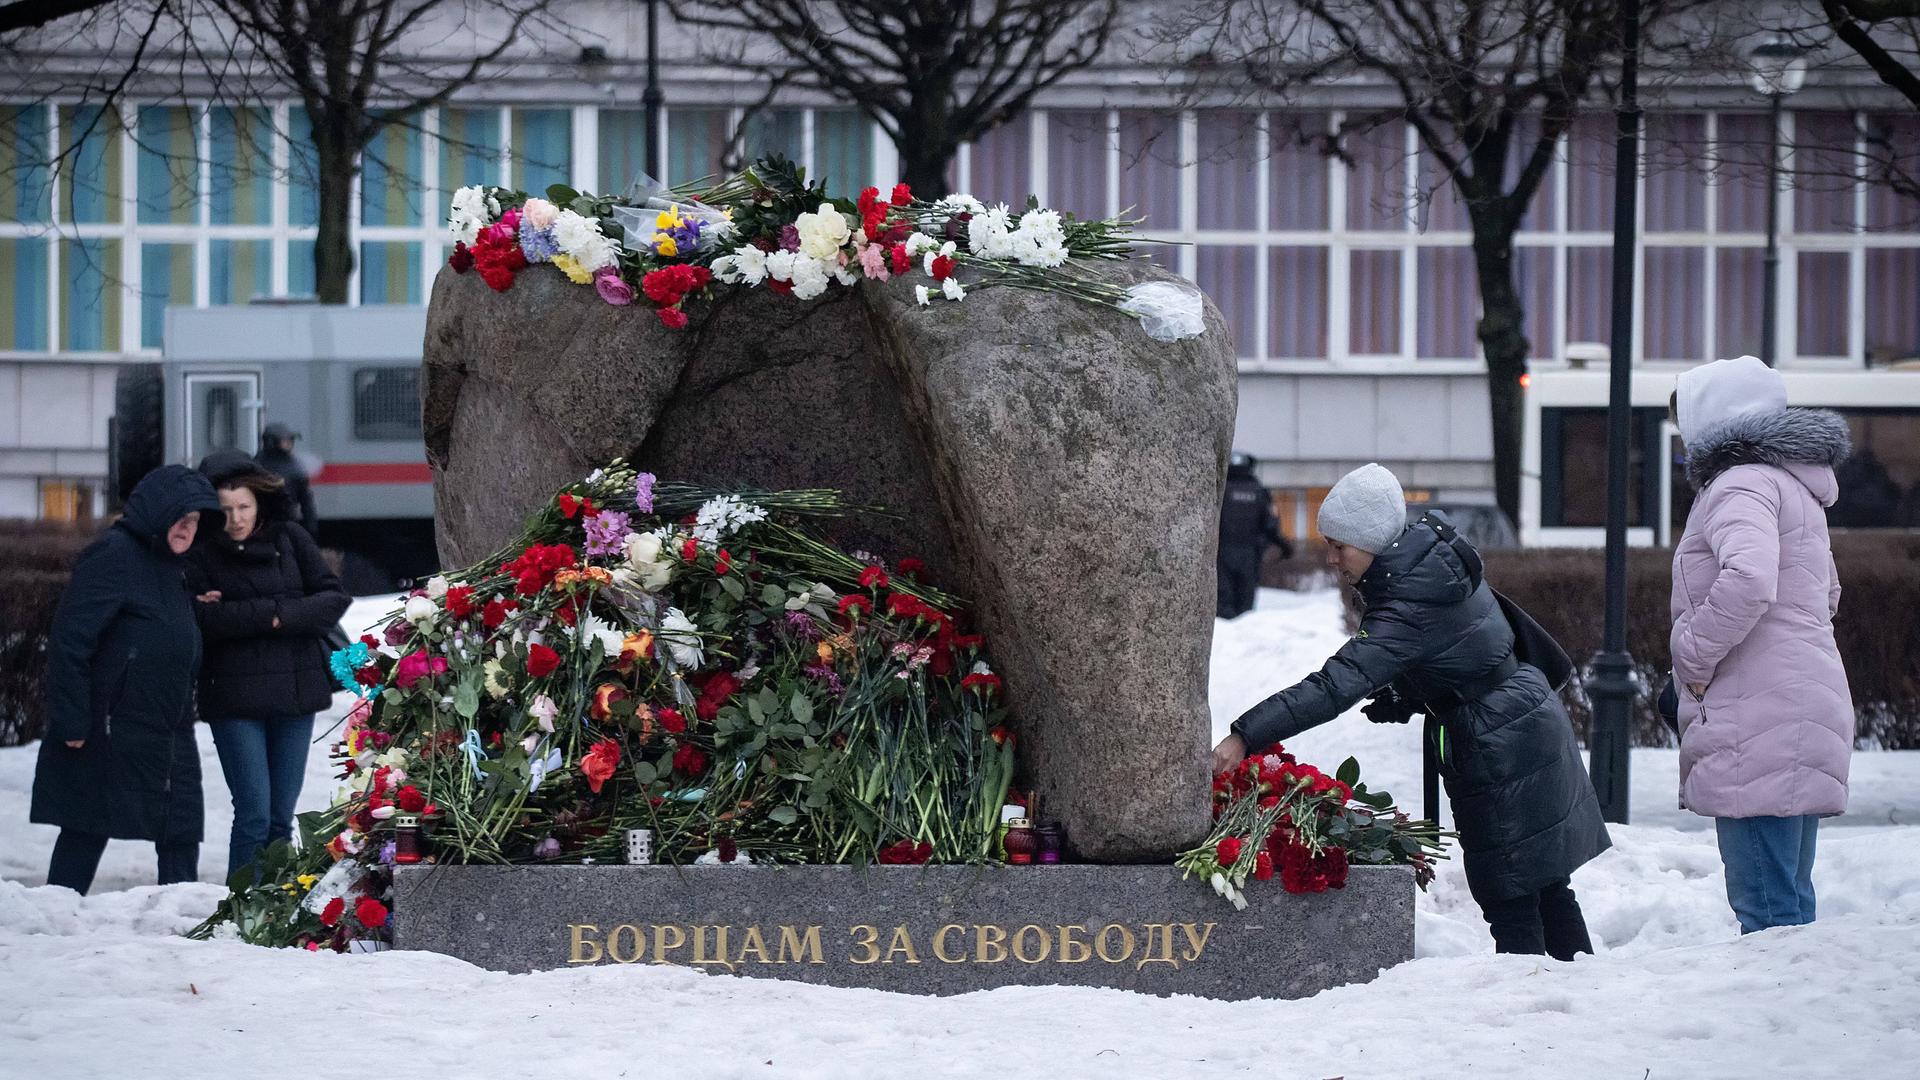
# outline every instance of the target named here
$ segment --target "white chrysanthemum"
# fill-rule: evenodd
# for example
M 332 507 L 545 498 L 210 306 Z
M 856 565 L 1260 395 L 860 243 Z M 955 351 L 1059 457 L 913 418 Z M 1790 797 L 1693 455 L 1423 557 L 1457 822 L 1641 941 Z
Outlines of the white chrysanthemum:
M 711 269 L 715 277 L 723 283 L 732 284 L 739 284 L 742 280 L 742 275 L 738 267 L 738 258 L 733 255 L 724 255 L 715 259 L 711 265 Z
M 678 608 L 670 608 L 661 621 L 658 640 L 666 645 L 673 660 L 682 668 L 696 669 L 703 665 L 704 656 L 700 638 L 696 626 L 688 616 Z
M 956 193 L 943 198 L 935 203 L 935 210 L 945 212 L 950 215 L 961 213 L 978 214 L 985 212 L 986 207 L 971 195 L 964 193 Z
M 1018 231 L 1033 233 L 1043 237 L 1050 236 L 1064 240 L 1064 235 L 1061 214 L 1055 210 L 1042 208 L 1028 211 L 1019 218 Z
M 613 241 L 604 236 L 596 234 L 588 239 L 577 249 L 569 252 L 584 270 L 592 272 L 617 264 L 618 248 Z
M 816 212 L 798 214 L 794 223 L 799 236 L 801 253 L 818 260 L 831 261 L 851 237 L 851 231 L 846 218 L 829 203 L 822 203 Z
M 767 276 L 775 280 L 791 282 L 796 264 L 804 258 L 797 253 L 781 250 L 766 256 L 765 263 Z

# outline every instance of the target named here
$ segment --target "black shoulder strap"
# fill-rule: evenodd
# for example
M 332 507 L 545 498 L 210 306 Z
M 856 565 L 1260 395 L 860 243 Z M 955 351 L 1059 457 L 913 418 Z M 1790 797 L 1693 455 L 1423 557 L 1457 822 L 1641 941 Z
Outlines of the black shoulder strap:
M 1451 547 L 1466 568 L 1471 578 L 1476 582 L 1484 580 L 1484 564 L 1476 549 L 1460 537 L 1454 526 L 1443 518 L 1429 512 L 1423 514 L 1419 521 L 1433 529 L 1442 541 Z

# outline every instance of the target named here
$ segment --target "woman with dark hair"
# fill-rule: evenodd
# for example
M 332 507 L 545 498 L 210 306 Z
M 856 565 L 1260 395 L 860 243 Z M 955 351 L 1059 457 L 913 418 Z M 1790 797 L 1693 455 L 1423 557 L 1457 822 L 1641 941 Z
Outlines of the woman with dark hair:
M 56 611 L 47 649 L 47 722 L 33 783 L 30 821 L 59 826 L 47 882 L 87 893 L 109 838 L 147 840 L 156 844 L 160 885 L 194 880 L 203 825 L 200 761 L 193 724 L 193 679 L 201 657 L 201 639 L 183 577 L 183 559 L 202 523 L 218 528 L 219 502 L 205 477 L 183 466 L 170 464 L 144 476 L 127 498 L 121 517 L 79 556 Z
M 330 704 L 333 688 L 327 664 L 326 636 L 343 615 L 350 601 L 306 530 L 289 519 L 291 508 L 283 481 L 242 453 L 236 451 L 211 454 L 199 468 L 216 490 L 226 518 L 223 532 L 204 535 L 191 551 L 188 577 L 207 651 L 199 682 L 199 715 L 211 724 L 223 771 L 232 795 L 234 816 L 230 841 L 229 876 L 252 863 L 262 848 L 291 836 L 293 813 L 304 778 L 315 713 Z

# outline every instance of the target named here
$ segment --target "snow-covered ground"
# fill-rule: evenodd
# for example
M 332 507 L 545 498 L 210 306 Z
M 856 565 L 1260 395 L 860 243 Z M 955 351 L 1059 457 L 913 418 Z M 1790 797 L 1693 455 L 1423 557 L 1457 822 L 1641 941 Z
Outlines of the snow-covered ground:
M 675 968 L 614 967 L 507 977 L 423 953 L 338 956 L 185 941 L 172 935 L 200 919 L 222 894 L 213 884 L 153 888 L 151 849 L 114 843 L 92 897 L 39 886 L 54 832 L 24 824 L 34 750 L 0 750 L 0 1011 L 17 1019 L 0 1030 L 0 1074 L 28 1076 L 362 1077 L 372 1070 L 487 1079 L 527 1076 L 841 1077 L 938 1076 L 1176 1077 L 1245 1074 L 1279 1077 L 1906 1077 L 1920 1058 L 1920 753 L 1856 754 L 1852 812 L 1824 827 L 1816 876 L 1822 918 L 1815 925 L 1740 938 L 1726 904 L 1712 830 L 1672 805 L 1676 763 L 1671 750 L 1634 753 L 1634 825 L 1614 828 L 1615 848 L 1574 877 L 1600 953 L 1572 964 L 1495 955 L 1457 869 L 1449 866 L 1418 903 L 1418 960 L 1305 1001 L 1228 1003 L 1067 988 L 1021 988 L 934 999 L 710 976 Z M 1336 595 L 1263 592 L 1256 612 L 1216 627 L 1212 693 L 1217 731 L 1251 703 L 1313 669 L 1343 638 Z M 1357 754 L 1371 783 L 1418 803 L 1418 743 L 1415 728 L 1371 725 L 1357 712 L 1295 741 L 1292 749 L 1326 767 Z M 209 814 L 202 880 L 223 867 L 228 798 L 208 739 L 202 738 Z M 328 796 L 323 751 L 317 746 L 303 803 L 316 806 Z M 349 626 L 379 614 L 376 603 L 355 606 Z

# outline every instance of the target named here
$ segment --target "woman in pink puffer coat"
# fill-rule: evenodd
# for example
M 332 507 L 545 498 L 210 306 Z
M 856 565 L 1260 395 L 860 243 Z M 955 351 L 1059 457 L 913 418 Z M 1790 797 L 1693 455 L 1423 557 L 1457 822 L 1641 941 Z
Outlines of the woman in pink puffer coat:
M 1778 372 L 1747 356 L 1698 367 L 1680 376 L 1673 412 L 1687 448 L 1687 476 L 1698 493 L 1673 560 L 1671 653 L 1679 694 L 1681 806 L 1715 819 L 1730 903 L 1744 933 L 1813 921 L 1816 907 L 1811 877 L 1818 818 L 1844 812 L 1855 711 L 1831 624 L 1841 594 L 1824 511 L 1839 495 L 1834 470 L 1851 453 L 1847 425 L 1833 412 L 1787 408 L 1785 385 Z

